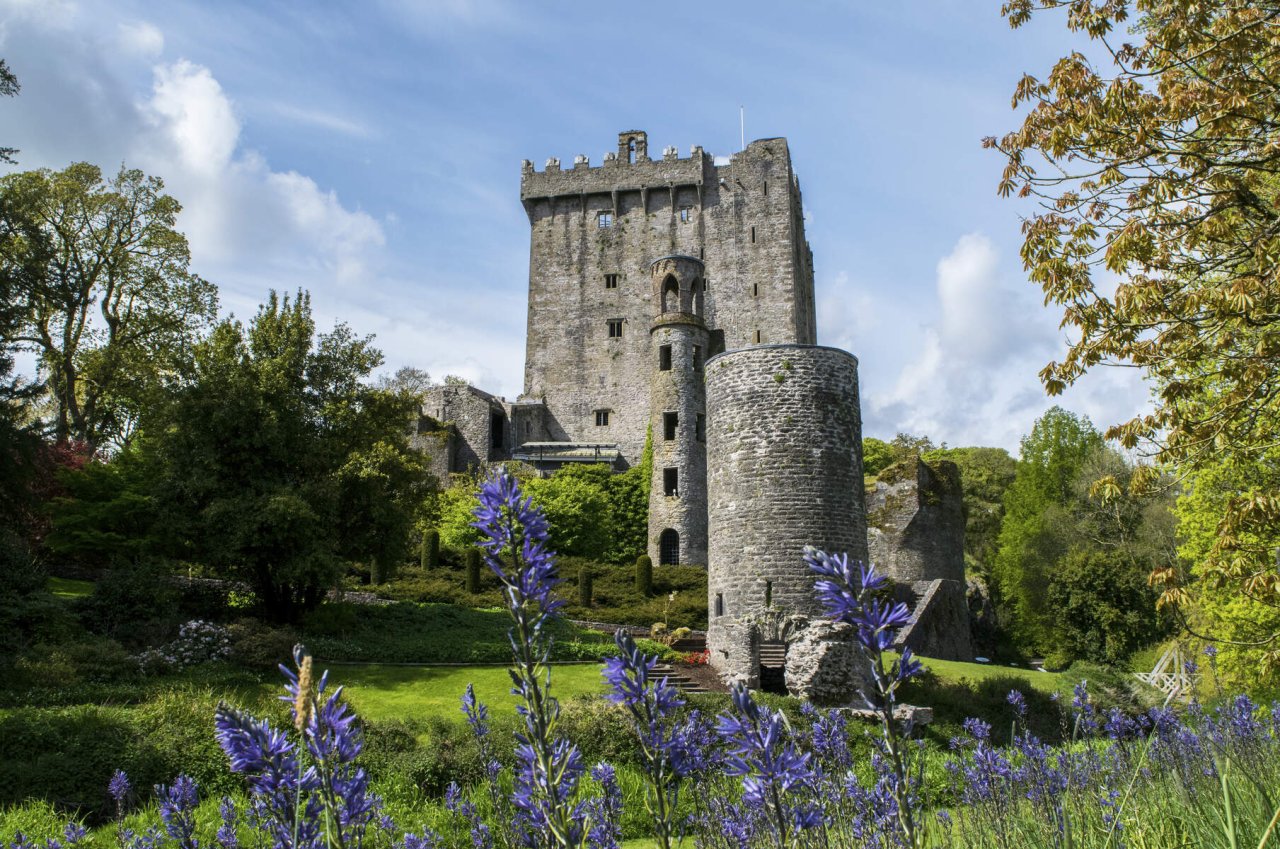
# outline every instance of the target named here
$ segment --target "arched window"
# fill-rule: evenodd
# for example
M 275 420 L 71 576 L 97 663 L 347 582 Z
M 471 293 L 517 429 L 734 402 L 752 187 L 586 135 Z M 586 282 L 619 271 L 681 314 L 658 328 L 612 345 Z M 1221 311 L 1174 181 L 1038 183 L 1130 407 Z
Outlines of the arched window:
M 679 311 L 679 283 L 673 275 L 668 275 L 664 280 L 662 285 L 661 306 L 661 312 L 663 313 Z
M 679 534 L 676 530 L 668 528 L 661 533 L 659 540 L 659 565 L 678 565 L 680 561 L 680 543 Z
M 704 308 L 704 285 L 702 279 L 696 279 L 692 285 L 693 301 L 693 313 L 697 316 L 702 316 Z

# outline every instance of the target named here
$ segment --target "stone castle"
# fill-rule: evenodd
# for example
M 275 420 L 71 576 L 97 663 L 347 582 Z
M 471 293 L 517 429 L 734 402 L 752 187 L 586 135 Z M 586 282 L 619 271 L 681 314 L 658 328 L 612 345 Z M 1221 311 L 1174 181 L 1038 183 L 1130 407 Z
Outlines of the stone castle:
M 651 158 L 644 131 L 627 131 L 597 167 L 581 154 L 569 169 L 553 158 L 540 170 L 524 161 L 520 194 L 531 228 L 527 345 L 523 393 L 512 403 L 460 382 L 430 389 L 422 421 L 449 424 L 420 434 L 441 475 L 504 459 L 522 461 L 548 473 L 568 463 L 603 462 L 620 470 L 638 462 L 648 442 L 653 459 L 648 548 L 655 564 L 705 564 L 709 571 L 709 649 L 725 677 L 757 680 L 760 643 L 797 637 L 817 611 L 800 549 L 807 544 L 865 559 L 868 551 L 856 358 L 844 351 L 816 345 L 813 256 L 805 237 L 800 188 L 784 138 L 757 140 L 724 161 L 695 146 L 685 159 L 672 147 Z M 932 575 L 933 557 L 922 557 L 908 579 L 917 596 L 933 578 L 955 583 L 951 559 Z M 964 656 L 968 651 L 967 622 L 963 640 L 947 625 L 929 647 L 935 656 Z M 799 618 L 775 634 L 760 624 L 779 610 Z M 828 635 L 818 642 L 829 648 L 845 639 Z M 961 560 L 959 602 L 964 602 Z

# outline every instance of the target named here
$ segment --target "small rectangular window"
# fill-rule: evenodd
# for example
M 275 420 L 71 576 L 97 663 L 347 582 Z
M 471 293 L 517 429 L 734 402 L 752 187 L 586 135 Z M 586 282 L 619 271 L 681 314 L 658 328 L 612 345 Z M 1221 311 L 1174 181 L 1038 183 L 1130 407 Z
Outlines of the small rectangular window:
M 768 184 L 767 180 L 763 182 L 763 193 L 766 197 L 768 193 Z
M 611 227 L 613 223 L 613 216 L 612 212 L 599 212 L 597 215 L 597 226 L 602 229 Z
M 753 340 L 755 344 L 760 344 L 762 341 L 762 332 L 758 329 L 754 331 L 754 335 Z
M 659 368 L 661 371 L 672 370 L 672 346 L 668 344 L 660 346 L 659 351 Z
M 663 473 L 663 487 L 664 495 L 673 497 L 678 496 L 678 468 L 664 468 Z
M 616 289 L 618 286 L 618 282 L 619 274 L 604 274 L 604 284 L 606 289 Z
M 773 583 L 771 580 L 767 580 L 765 588 L 765 598 L 764 600 L 766 608 L 772 608 Z
M 698 372 L 702 370 L 702 345 L 692 345 L 692 367 L 693 371 Z
M 663 438 L 668 441 L 675 440 L 678 426 L 678 413 L 674 412 L 663 412 Z
M 724 615 L 724 602 L 722 593 L 717 593 L 715 599 L 715 616 L 720 617 Z
M 623 319 L 610 319 L 607 321 L 608 327 L 608 334 L 609 338 L 621 338 L 623 335 Z
M 753 284 L 753 297 L 759 297 L 759 286 L 758 282 Z
M 609 425 L 610 410 L 606 409 L 595 410 L 595 425 L 599 427 L 605 427 Z
M 753 225 L 751 228 L 750 235 L 751 243 L 755 244 L 756 240 L 756 229 Z M 609 226 L 607 225 L 601 225 L 604 226 Z
M 692 212 L 692 208 L 688 206 L 682 206 L 679 210 L 679 219 L 682 223 L 686 223 L 690 221 Z
M 705 414 L 697 414 L 695 421 L 695 439 L 700 442 L 705 442 L 706 437 L 705 432 Z

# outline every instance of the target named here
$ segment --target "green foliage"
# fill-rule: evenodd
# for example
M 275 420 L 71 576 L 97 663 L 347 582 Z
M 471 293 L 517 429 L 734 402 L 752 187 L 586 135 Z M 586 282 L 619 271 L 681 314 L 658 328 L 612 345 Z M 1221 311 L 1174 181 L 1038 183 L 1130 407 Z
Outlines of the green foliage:
M 396 663 L 503 663 L 510 659 L 509 618 L 503 609 L 478 610 L 442 604 L 423 605 L 400 602 L 384 606 L 358 606 L 345 603 L 327 603 L 308 616 L 300 628 L 303 640 L 320 662 L 345 661 Z M 599 659 L 614 643 L 604 635 L 559 622 L 553 629 L 555 637 L 552 653 L 553 660 Z
M 559 554 L 618 563 L 628 562 L 645 547 L 648 512 L 648 488 L 644 462 L 616 475 L 604 464 L 569 464 L 547 478 L 532 477 L 515 469 L 525 493 L 546 514 L 550 527 L 549 545 Z M 479 533 L 471 525 L 477 505 L 476 493 L 482 481 L 478 475 L 455 475 L 450 486 L 438 495 L 436 506 L 441 544 L 449 548 L 463 549 L 479 541 Z
M 580 606 L 589 608 L 592 604 L 593 598 L 593 576 L 590 567 L 586 566 L 581 566 L 578 572 L 578 600 Z
M 657 621 L 666 621 L 670 627 L 706 628 L 707 621 L 705 568 L 690 566 L 662 566 L 654 569 L 652 597 L 643 596 L 636 590 L 634 570 L 574 557 L 561 557 L 557 564 L 565 579 L 554 595 L 565 604 L 564 614 L 571 618 L 642 626 L 646 627 Z M 474 595 L 466 590 L 466 569 L 461 561 L 430 572 L 414 568 L 407 569 L 392 583 L 378 588 L 379 594 L 386 598 L 434 604 L 452 604 L 464 607 L 500 607 L 504 604 L 497 581 L 487 569 L 481 569 L 480 593 Z M 585 567 L 592 575 L 592 604 L 588 607 L 579 604 L 578 575 Z
M 637 593 L 646 598 L 653 595 L 653 566 L 651 558 L 646 554 L 642 554 L 636 560 L 634 569 L 635 579 L 635 588 Z
M 1152 471 L 1130 465 L 1123 456 L 1107 448 L 1088 421 L 1055 407 L 1043 416 L 1023 443 L 1023 458 L 1005 495 L 1005 515 L 992 575 L 1001 615 L 1022 651 L 1046 653 L 1060 667 L 1079 657 L 1121 664 L 1128 654 L 1164 634 L 1169 624 L 1154 613 L 1156 595 L 1145 588 L 1146 574 L 1173 555 L 1168 498 L 1159 494 L 1135 495 L 1130 485 L 1136 476 L 1157 477 Z
M 440 535 L 438 530 L 430 529 L 423 534 L 421 543 L 420 560 L 421 568 L 425 570 L 433 570 L 439 567 L 440 549 Z
M 1054 638 L 1057 643 L 1055 654 L 1068 659 L 1077 658 L 1114 665 L 1123 665 L 1134 651 L 1160 638 L 1168 628 L 1155 609 L 1156 593 L 1147 584 L 1149 569 L 1118 552 L 1089 551 L 1074 549 L 1059 561 L 1049 581 L 1046 601 L 1054 613 Z
M 90 596 L 77 602 L 75 606 L 82 620 L 91 631 L 118 639 L 130 645 L 139 647 L 163 641 L 176 623 L 179 597 L 168 569 L 158 561 L 149 560 L 120 564 L 104 574 L 96 584 Z
M 94 165 L 79 162 L 57 173 L 44 169 L 0 177 L 0 275 L 15 281 L 10 297 L 25 307 L 15 340 L 34 349 L 39 357 L 42 395 L 52 409 L 56 439 L 84 441 L 91 450 L 106 444 L 124 445 L 132 438 L 140 418 L 175 374 L 185 374 L 193 346 L 216 316 L 216 287 L 188 271 L 190 255 L 186 238 L 174 229 L 180 205 L 163 191 L 162 180 L 125 168 L 108 181 Z
M 869 476 L 875 476 L 882 470 L 895 462 L 897 458 L 890 444 L 882 440 L 872 437 L 866 437 L 862 439 L 863 462 L 863 474 Z
M 999 549 L 992 569 L 993 585 L 1003 616 L 1017 641 L 1032 651 L 1043 650 L 1050 645 L 1051 613 L 1045 602 L 1051 567 L 1065 554 L 1068 547 L 1055 532 L 1055 520 L 1073 495 L 1072 487 L 1088 455 L 1102 445 L 1101 437 L 1088 420 L 1055 406 L 1038 419 L 1029 435 L 1022 440 L 1021 461 L 1004 498 L 1005 515 L 999 539 Z
M 966 521 L 965 540 L 965 552 L 985 568 L 989 568 L 995 558 L 1004 515 L 1003 497 L 1014 480 L 1017 463 L 1004 449 L 984 447 L 938 448 L 923 455 L 924 461 L 949 460 L 960 468 Z
M 86 565 L 103 567 L 114 562 L 126 562 L 158 554 L 164 547 L 163 528 L 155 499 L 157 466 L 141 456 L 136 442 L 108 462 L 92 461 L 77 469 L 61 469 L 57 477 L 66 494 L 54 499 L 49 507 L 53 528 L 44 541 L 50 551 Z
M 481 554 L 479 550 L 473 547 L 467 549 L 465 558 L 466 566 L 466 588 L 470 594 L 475 595 L 481 593 Z
M 1251 498 L 1280 489 L 1280 449 L 1272 448 L 1260 453 L 1256 460 L 1224 454 L 1216 463 L 1204 465 L 1188 476 L 1175 507 L 1179 543 L 1178 554 L 1184 570 L 1200 583 L 1194 604 L 1187 613 L 1192 631 L 1218 639 L 1218 672 L 1223 684 L 1232 690 L 1242 689 L 1262 699 L 1280 697 L 1280 684 L 1274 675 L 1257 675 L 1268 651 L 1273 650 L 1275 635 L 1280 633 L 1280 607 L 1273 603 L 1265 591 L 1250 590 L 1232 582 L 1220 582 L 1206 565 L 1219 540 L 1219 523 L 1230 501 L 1239 498 Z M 1280 531 L 1257 527 L 1243 533 L 1242 544 L 1274 551 L 1280 547 Z
M 266 615 L 277 622 L 294 622 L 338 582 L 345 560 L 367 560 L 385 565 L 401 560 L 428 480 L 421 459 L 409 449 L 404 425 L 412 411 L 412 399 L 371 388 L 362 382 L 381 361 L 381 354 L 343 325 L 317 337 L 307 294 L 281 299 L 274 293 L 247 327 L 234 320 L 224 321 L 197 347 L 193 377 L 156 418 L 154 453 L 162 469 L 161 497 L 181 545 L 173 552 L 208 565 L 220 576 L 242 579 L 252 587 Z

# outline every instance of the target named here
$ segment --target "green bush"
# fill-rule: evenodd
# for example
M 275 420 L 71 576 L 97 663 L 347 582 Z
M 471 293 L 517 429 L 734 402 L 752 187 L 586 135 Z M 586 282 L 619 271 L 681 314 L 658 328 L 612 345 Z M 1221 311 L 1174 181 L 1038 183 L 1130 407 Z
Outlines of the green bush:
M 635 562 L 635 589 L 643 597 L 647 598 L 653 594 L 653 566 L 651 558 L 646 554 L 641 554 Z
M 440 535 L 437 530 L 433 529 L 424 532 L 421 544 L 420 563 L 422 569 L 428 571 L 436 570 L 439 566 L 440 554 Z
M 168 570 L 154 560 L 131 563 L 122 563 L 108 572 L 96 583 L 90 596 L 77 601 L 76 606 L 82 620 L 91 631 L 121 640 L 126 646 L 137 647 L 152 645 L 165 641 L 178 623 L 178 595 Z
M 290 662 L 293 647 L 301 641 L 296 629 L 286 626 L 273 626 L 256 619 L 245 618 L 232 622 L 229 626 L 233 662 L 251 669 L 274 671 L 278 664 Z
M 476 595 L 481 592 L 481 555 L 479 550 L 475 548 L 469 548 L 466 555 L 466 587 L 469 594 Z

